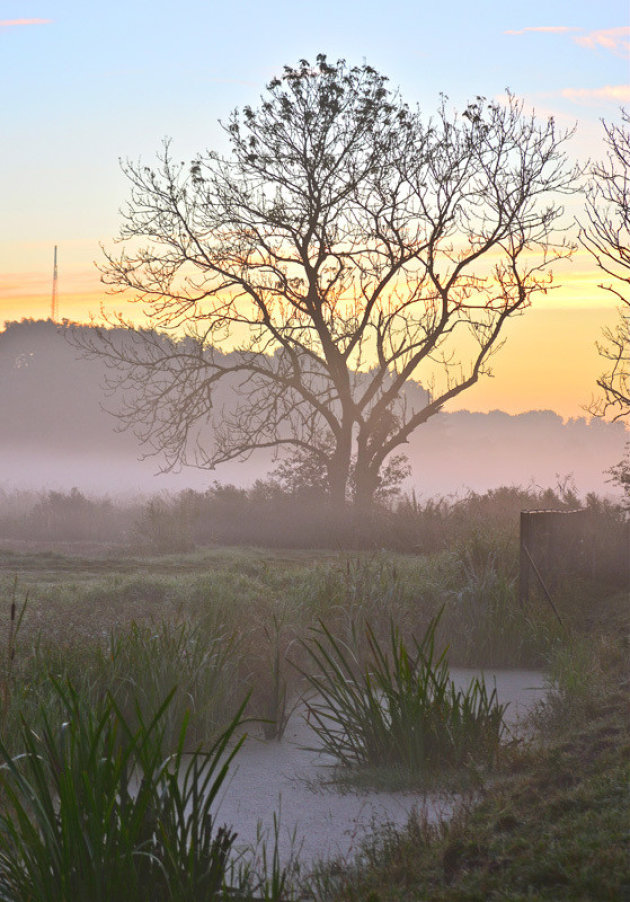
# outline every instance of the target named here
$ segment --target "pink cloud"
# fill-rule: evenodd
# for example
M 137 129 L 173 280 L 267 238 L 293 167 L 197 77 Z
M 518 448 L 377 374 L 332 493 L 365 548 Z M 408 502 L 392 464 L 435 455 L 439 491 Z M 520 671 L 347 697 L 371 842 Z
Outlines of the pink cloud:
M 630 85 L 607 85 L 600 88 L 592 89 L 573 89 L 569 88 L 561 91 L 562 96 L 572 101 L 579 103 L 585 103 L 603 101 L 610 101 L 620 104 L 626 104 L 630 103 Z
M 42 19 L 35 18 L 31 19 L 22 19 L 4 20 L 0 20 L 0 28 L 35 25 L 51 24 L 52 20 L 48 19 Z
M 513 35 L 521 35 L 528 32 L 557 33 L 564 33 L 572 31 L 581 30 L 574 26 L 535 26 L 533 27 L 525 27 L 519 30 L 508 30 L 504 31 L 504 34 Z
M 586 35 L 573 36 L 573 40 L 581 46 L 591 49 L 604 49 L 623 57 L 630 57 L 630 26 L 622 26 L 615 28 L 594 31 Z
M 630 57 L 630 26 L 621 26 L 616 28 L 595 30 L 587 34 L 571 34 L 573 41 L 582 47 L 590 49 L 603 49 L 622 57 Z M 555 34 L 563 34 L 583 31 L 581 27 L 569 26 L 533 26 L 515 30 L 506 30 L 503 34 L 512 35 L 521 35 L 531 32 Z

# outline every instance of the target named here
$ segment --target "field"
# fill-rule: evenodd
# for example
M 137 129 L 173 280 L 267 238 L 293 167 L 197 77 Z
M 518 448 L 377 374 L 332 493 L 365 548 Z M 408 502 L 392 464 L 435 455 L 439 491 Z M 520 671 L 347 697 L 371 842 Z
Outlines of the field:
M 403 899 L 617 899 L 627 882 L 630 722 L 628 715 L 628 640 L 630 620 L 626 587 L 573 578 L 554 588 L 561 624 L 543 597 L 533 596 L 524 608 L 517 601 L 518 551 L 515 536 L 471 529 L 432 554 L 208 547 L 184 553 L 147 556 L 129 549 L 68 544 L 49 550 L 8 541 L 0 555 L 0 593 L 6 638 L 2 686 L 2 740 L 8 755 L 24 750 L 20 722 L 40 731 L 44 714 L 48 723 L 64 720 L 66 704 L 57 687 L 71 684 L 82 710 L 101 710 L 109 698 L 131 731 L 159 716 L 162 752 L 175 755 L 221 742 L 226 730 L 232 735 L 239 709 L 270 742 L 282 734 L 291 705 L 306 690 L 324 650 L 332 661 L 339 649 L 352 651 L 353 674 L 373 673 L 375 648 L 402 664 L 409 649 L 434 626 L 435 657 L 445 647 L 450 666 L 544 668 L 556 691 L 528 728 L 529 741 L 510 744 L 471 771 L 464 755 L 456 759 L 474 791 L 448 824 L 410 823 L 407 834 L 380 832 L 345 880 L 333 865 L 290 888 L 269 850 L 267 877 L 236 898 Z M 421 786 L 430 775 L 414 773 L 415 785 Z M 452 772 L 438 779 L 464 784 Z M 17 634 L 15 628 L 25 598 L 26 604 Z M 171 690 L 174 694 L 165 710 L 160 707 Z
M 183 694 L 193 695 L 195 701 L 190 740 L 206 740 L 224 723 L 247 693 L 253 692 L 248 712 L 257 717 L 282 717 L 275 708 L 286 695 L 287 701 L 299 691 L 300 676 L 291 663 L 292 653 L 321 620 L 340 639 L 349 640 L 354 629 L 361 647 L 366 622 L 385 638 L 392 620 L 405 636 L 422 635 L 432 618 L 442 609 L 437 642 L 449 646 L 449 661 L 453 666 L 540 667 L 561 631 L 550 609 L 538 602 L 525 612 L 515 604 L 515 553 L 499 557 L 490 551 L 479 561 L 480 550 L 465 549 L 423 557 L 377 553 L 360 556 L 348 554 L 219 549 L 149 558 L 74 557 L 57 554 L 5 552 L 0 558 L 6 617 L 17 576 L 17 600 L 29 594 L 15 658 L 13 693 L 23 693 L 7 712 L 38 704 L 37 675 L 52 668 L 65 678 L 86 680 L 97 694 L 119 681 L 157 702 L 177 681 Z M 210 648 L 215 682 L 207 682 Z

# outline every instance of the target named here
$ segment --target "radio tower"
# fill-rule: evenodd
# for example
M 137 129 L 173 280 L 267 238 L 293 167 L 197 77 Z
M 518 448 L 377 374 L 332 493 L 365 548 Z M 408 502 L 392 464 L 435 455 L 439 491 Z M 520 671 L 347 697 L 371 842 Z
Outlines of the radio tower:
M 55 322 L 57 313 L 57 284 L 58 278 L 57 255 L 57 247 L 55 244 L 54 251 L 54 258 L 53 281 L 52 292 L 51 315 L 52 321 Z

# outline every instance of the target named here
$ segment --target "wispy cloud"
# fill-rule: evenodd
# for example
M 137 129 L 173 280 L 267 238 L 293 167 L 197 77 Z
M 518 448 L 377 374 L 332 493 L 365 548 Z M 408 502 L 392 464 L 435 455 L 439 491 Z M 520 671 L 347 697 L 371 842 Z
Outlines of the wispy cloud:
M 575 34 L 575 32 L 584 32 L 583 28 L 575 26 L 532 26 L 519 29 L 505 30 L 504 34 L 514 36 L 529 33 L 569 34 L 573 41 L 580 46 L 589 49 L 602 49 L 622 57 L 630 57 L 630 26 L 621 26 L 616 28 L 595 30 L 587 34 Z
M 521 35 L 530 32 L 555 33 L 563 33 L 582 30 L 580 28 L 573 26 L 534 26 L 530 27 L 526 27 L 516 30 L 508 30 L 504 31 L 504 34 L 513 35 Z
M 5 28 L 21 26 L 40 25 L 49 24 L 53 21 L 49 19 L 32 18 L 29 19 L 0 20 L 0 28 Z
M 626 85 L 607 85 L 600 88 L 590 89 L 575 89 L 569 88 L 561 90 L 561 96 L 574 102 L 587 104 L 593 102 L 610 101 L 619 104 L 630 104 L 630 84 Z
M 581 46 L 591 49 L 604 49 L 623 57 L 630 57 L 630 26 L 623 26 L 621 27 L 594 31 L 586 35 L 573 36 L 573 40 Z

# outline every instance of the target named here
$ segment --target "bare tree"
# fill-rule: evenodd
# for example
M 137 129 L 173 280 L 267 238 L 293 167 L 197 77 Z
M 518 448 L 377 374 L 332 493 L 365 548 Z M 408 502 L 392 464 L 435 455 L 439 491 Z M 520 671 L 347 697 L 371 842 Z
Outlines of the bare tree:
M 356 502 L 368 502 L 378 487 L 382 466 L 414 430 L 487 372 L 506 321 L 529 306 L 533 294 L 551 287 L 550 264 L 572 251 L 560 227 L 562 211 L 556 195 L 574 191 L 576 172 L 568 166 L 562 146 L 569 134 L 558 132 L 552 118 L 540 125 L 512 95 L 500 103 L 477 98 L 460 115 L 450 114 L 446 99 L 427 123 L 387 86 L 387 79 L 368 65 L 352 68 L 319 55 L 315 67 L 304 60 L 268 85 L 258 107 L 235 112 L 224 126 L 231 148 L 227 157 L 208 150 L 188 166 L 174 161 L 167 141 L 154 168 L 128 162 L 122 167 L 132 186 L 118 242 L 127 243 L 120 254 L 108 253 L 102 279 L 115 291 L 131 292 L 148 314 L 151 328 L 103 331 L 88 349 L 110 361 L 115 385 L 128 391 L 121 419 L 172 466 L 186 462 L 209 468 L 268 447 L 307 456 L 325 470 L 330 498 L 343 506 L 352 483 Z M 239 399 L 231 409 L 213 407 L 217 389 L 225 381 L 235 387 Z M 211 444 L 193 439 L 205 420 L 213 425 Z M 408 392 L 412 380 L 421 381 L 428 393 Z
M 617 328 L 603 330 L 603 341 L 597 345 L 600 355 L 609 362 L 609 368 L 596 380 L 604 396 L 590 407 L 591 412 L 598 416 L 611 415 L 615 421 L 630 414 L 630 145 L 630 111 L 621 109 L 621 125 L 609 125 L 604 123 L 607 158 L 592 167 L 587 193 L 586 210 L 588 221 L 579 233 L 582 243 L 594 257 L 598 267 L 611 281 L 601 283 L 600 287 L 613 294 L 621 303 Z

